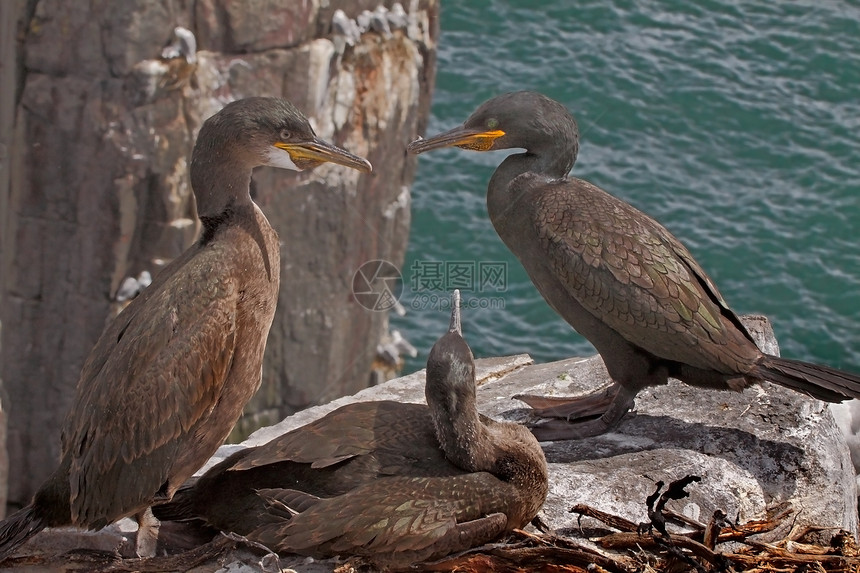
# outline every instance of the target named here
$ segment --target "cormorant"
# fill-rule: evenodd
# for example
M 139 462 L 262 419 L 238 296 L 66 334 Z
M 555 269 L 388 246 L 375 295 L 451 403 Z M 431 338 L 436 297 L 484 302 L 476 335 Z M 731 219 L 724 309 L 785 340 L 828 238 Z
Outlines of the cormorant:
M 209 459 L 230 432 L 246 404 L 260 385 L 264 348 L 279 294 L 279 238 L 249 194 L 252 170 L 261 164 L 302 171 L 328 161 L 370 173 L 370 162 L 318 139 L 304 115 L 283 99 L 255 97 L 230 103 L 203 124 L 193 150 L 190 177 L 203 230 L 198 241 L 170 264 L 107 327 L 86 360 L 62 432 L 62 456 L 58 467 L 39 489 L 30 504 L 0 523 L 0 561 L 43 528 L 69 525 L 96 530 L 126 516 L 136 516 L 141 525 L 137 542 L 139 554 L 152 554 L 155 542 L 150 505 L 170 500 L 177 488 Z
M 553 399 L 530 396 L 520 397 L 543 415 L 567 419 L 550 421 L 532 429 L 539 439 L 570 439 L 598 435 L 613 427 L 633 405 L 636 394 L 644 387 L 665 384 L 670 376 L 697 387 L 738 390 L 764 379 L 832 403 L 860 396 L 860 376 L 826 367 L 764 354 L 685 246 L 657 221 L 588 182 L 568 176 L 580 149 L 577 123 L 563 105 L 539 93 L 523 91 L 498 96 L 482 104 L 462 125 L 432 138 L 413 141 L 407 149 L 414 154 L 451 146 L 480 151 L 521 148 L 526 151 L 506 157 L 489 181 L 487 203 L 490 219 L 503 242 L 518 258 L 547 303 L 598 350 L 614 383 L 609 389 L 575 399 Z M 569 425 L 568 420 L 600 415 L 595 419 Z
M 215 528 L 241 534 L 274 550 L 323 558 L 340 554 L 364 557 L 378 565 L 406 565 L 486 543 L 515 528 L 523 527 L 539 512 L 548 490 L 547 464 L 539 444 L 523 425 L 497 422 L 477 413 L 475 371 L 472 353 L 461 334 L 459 295 L 455 290 L 450 330 L 435 343 L 427 362 L 425 394 L 427 405 L 383 401 L 351 403 L 265 444 L 236 452 L 186 487 L 180 488 L 172 502 L 152 508 L 158 518 L 166 520 L 201 519 Z

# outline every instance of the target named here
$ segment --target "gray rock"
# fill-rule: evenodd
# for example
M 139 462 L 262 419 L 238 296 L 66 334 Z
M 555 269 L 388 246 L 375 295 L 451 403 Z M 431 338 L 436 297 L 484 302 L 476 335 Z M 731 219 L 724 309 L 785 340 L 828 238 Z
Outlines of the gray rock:
M 689 474 L 702 476 L 702 482 L 689 486 L 690 498 L 668 504 L 672 509 L 705 523 L 718 508 L 740 522 L 765 518 L 775 507 L 791 507 L 795 518 L 786 522 L 797 529 L 805 525 L 844 529 L 857 535 L 857 498 L 848 446 L 827 405 L 773 384 L 758 385 L 741 393 L 700 390 L 672 380 L 668 385 L 643 391 L 637 398 L 636 407 L 613 432 L 589 440 L 543 443 L 550 469 L 550 492 L 541 515 L 551 528 L 563 530 L 578 527 L 578 517 L 567 512 L 574 504 L 583 503 L 637 522 L 647 522 L 645 498 L 653 492 L 655 481 L 669 482 Z M 526 408 L 510 397 L 520 393 L 567 395 L 588 392 L 611 382 L 599 355 L 534 365 L 526 354 L 512 357 L 477 360 L 480 411 L 495 418 L 525 422 L 534 421 Z M 271 427 L 258 430 L 242 445 L 259 445 L 287 431 L 307 423 L 344 404 L 355 401 L 387 399 L 423 403 L 423 371 L 419 372 L 296 414 Z M 764 350 L 778 355 L 778 346 L 769 323 L 763 316 L 742 318 Z M 783 527 L 761 537 L 764 541 L 784 538 L 788 532 Z
M 856 473 L 860 474 L 860 400 L 852 400 L 841 403 L 831 404 L 830 408 L 839 427 L 846 439 Z
M 17 54 L 19 22 L 27 7 L 27 2 L 23 0 L 0 2 L 0 60 L 6 64 L 0 66 L 0 86 L 11 86 L 16 90 L 23 74 L 23 66 L 18 65 Z M 13 97 L 0 97 L 0 214 L 8 213 L 11 182 L 11 158 L 14 152 L 13 139 L 13 132 L 15 113 L 15 102 Z M 5 517 L 8 486 L 9 460 L 7 446 L 7 418 L 10 405 L 5 388 L 4 373 L 0 369 L 0 518 Z M 4 259 L 8 256 L 4 249 L 3 234 L 15 230 L 7 225 L 4 216 L 0 215 L 0 254 L 0 259 Z M 2 357 L 3 317 L 0 313 L 0 357 Z
M 701 475 L 702 482 L 688 488 L 692 496 L 674 508 L 706 523 L 716 508 L 741 521 L 764 518 L 770 508 L 789 505 L 795 512 L 794 528 L 808 525 L 841 528 L 857 534 L 857 496 L 848 448 L 827 404 L 772 384 L 757 385 L 741 393 L 700 390 L 673 380 L 666 386 L 645 390 L 637 396 L 635 412 L 628 415 L 614 432 L 588 440 L 543 444 L 550 465 L 551 487 L 545 507 L 546 520 L 555 528 L 576 527 L 576 519 L 565 511 L 569 506 L 582 502 L 638 522 L 647 521 L 643 502 L 658 480 L 668 482 L 688 474 Z M 596 356 L 531 367 L 509 375 L 493 387 L 499 398 L 530 388 L 526 393 L 545 395 L 570 395 L 587 392 L 611 382 L 600 357 Z M 774 355 L 780 351 L 769 323 L 763 316 L 742 318 L 762 349 Z M 528 410 L 512 408 L 499 399 L 487 407 L 487 414 L 523 421 L 533 421 Z M 767 535 L 768 539 L 780 539 L 788 533 L 783 528 Z
M 409 24 L 409 19 L 402 5 L 398 1 L 392 5 L 391 9 L 387 14 L 387 18 L 391 29 L 395 30 L 398 29 L 406 29 Z
M 313 39 L 317 31 L 316 21 L 320 10 L 321 1 L 287 2 L 280 0 L 257 0 L 252 4 L 242 0 L 198 0 L 193 7 L 199 44 L 203 49 L 226 53 L 250 53 L 295 47 Z M 351 2 L 341 2 L 344 9 L 349 10 Z
M 668 503 L 668 507 L 700 522 L 707 522 L 716 509 L 722 509 L 733 520 L 744 521 L 766 518 L 769 508 L 792 507 L 795 515 L 785 523 L 798 529 L 807 525 L 847 530 L 857 535 L 857 511 L 853 469 L 844 439 L 826 405 L 775 385 L 763 385 L 740 393 L 698 390 L 673 380 L 666 386 L 645 390 L 637 398 L 636 408 L 614 432 L 588 440 L 544 443 L 550 471 L 550 492 L 540 516 L 553 528 L 562 532 L 579 527 L 578 517 L 568 512 L 573 505 L 583 503 L 637 522 L 647 522 L 645 498 L 654 491 L 656 481 L 669 482 L 693 473 L 703 480 L 688 487 L 690 498 Z M 574 358 L 546 364 L 534 364 L 527 355 L 476 360 L 480 411 L 498 419 L 529 421 L 528 411 L 509 397 L 519 393 L 576 394 L 610 383 L 600 356 Z M 295 414 L 277 424 L 254 432 L 242 445 L 223 446 L 201 472 L 242 447 L 260 445 L 288 431 L 308 423 L 347 403 L 372 400 L 394 400 L 423 404 L 424 370 Z M 334 560 L 320 561 L 288 556 L 279 563 L 300 573 L 329 573 L 337 564 Z M 778 350 L 770 325 L 761 317 L 748 317 L 744 320 L 767 350 Z M 230 555 L 224 562 L 261 571 L 260 557 L 243 549 Z M 783 528 L 757 537 L 763 541 L 782 539 L 789 533 Z M 116 525 L 98 535 L 121 536 Z M 55 532 L 40 535 L 43 541 Z M 102 540 L 98 546 L 112 545 Z

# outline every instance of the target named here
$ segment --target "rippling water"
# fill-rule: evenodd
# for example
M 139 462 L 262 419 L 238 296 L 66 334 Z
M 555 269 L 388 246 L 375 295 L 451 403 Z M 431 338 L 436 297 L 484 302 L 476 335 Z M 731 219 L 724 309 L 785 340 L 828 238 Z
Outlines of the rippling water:
M 479 104 L 493 95 L 518 89 L 536 89 L 564 103 L 578 120 L 582 147 L 573 172 L 656 217 L 689 247 L 737 313 L 762 312 L 773 320 L 783 355 L 860 371 L 860 26 L 860 6 L 834 1 L 760 3 L 724 0 L 685 3 L 677 0 L 625 1 L 544 1 L 537 10 L 531 0 L 443 2 L 437 83 L 428 134 L 459 125 Z M 465 333 L 477 357 L 528 352 L 540 362 L 593 353 L 592 347 L 549 309 L 493 229 L 486 214 L 485 193 L 490 174 L 505 154 L 447 150 L 421 155 L 413 196 L 413 225 L 401 299 L 409 314 L 391 321 L 421 352 L 408 369 L 421 367 L 434 340 L 444 331 L 449 311 L 433 303 L 444 291 L 409 289 L 427 275 L 432 261 L 507 263 L 506 292 L 463 291 L 466 300 L 501 299 L 504 309 L 477 308 L 464 311 Z

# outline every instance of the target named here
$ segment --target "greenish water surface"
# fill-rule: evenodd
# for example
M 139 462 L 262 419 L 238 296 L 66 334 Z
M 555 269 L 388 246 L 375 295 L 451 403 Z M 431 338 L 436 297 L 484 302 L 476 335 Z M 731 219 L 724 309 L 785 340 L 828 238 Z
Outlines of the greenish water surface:
M 689 247 L 738 313 L 761 312 L 772 318 L 783 355 L 860 372 L 860 31 L 860 5 L 844 2 L 751 2 L 727 0 L 565 1 L 472 0 L 443 2 L 437 82 L 428 134 L 459 125 L 479 104 L 498 93 L 534 88 L 564 103 L 578 120 L 582 147 L 573 172 L 657 218 Z M 540 362 L 593 353 L 593 349 L 548 307 L 493 230 L 485 210 L 486 184 L 504 153 L 478 153 L 452 149 L 421 155 L 413 196 L 413 223 L 401 301 L 409 313 L 391 321 L 420 351 L 406 370 L 421 368 L 431 346 L 447 327 L 448 313 L 446 285 L 429 280 L 434 269 L 449 286 L 461 286 L 467 307 L 464 313 L 465 334 L 477 357 L 528 352 Z M 504 269 L 502 280 L 481 281 L 477 272 Z M 467 285 L 469 268 L 474 268 L 475 280 Z

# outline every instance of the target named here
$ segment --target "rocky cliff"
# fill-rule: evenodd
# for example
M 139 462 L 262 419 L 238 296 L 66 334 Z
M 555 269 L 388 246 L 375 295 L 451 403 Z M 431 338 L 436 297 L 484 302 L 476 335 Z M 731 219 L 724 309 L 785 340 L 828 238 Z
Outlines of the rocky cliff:
M 14 43 L 4 34 L 3 73 L 0 148 L 0 257 L 1 379 L 9 398 L 10 501 L 25 503 L 59 456 L 59 430 L 83 361 L 108 319 L 134 291 L 136 278 L 154 274 L 193 241 L 199 228 L 187 172 L 188 158 L 201 122 L 228 101 L 252 95 L 286 96 L 310 117 L 319 135 L 371 160 L 375 172 L 365 177 L 337 167 L 322 167 L 309 174 L 256 172 L 253 195 L 281 237 L 281 297 L 268 344 L 262 387 L 236 431 L 237 437 L 304 407 L 366 387 L 377 342 L 387 328 L 387 314 L 365 310 L 351 295 L 352 276 L 363 263 L 378 258 L 401 264 L 409 231 L 409 189 L 416 162 L 402 151 L 426 123 L 435 68 L 438 1 L 311 0 L 303 2 L 216 0 L 137 0 L 81 3 L 62 0 L 20 0 L 3 5 L 4 30 L 17 32 Z

